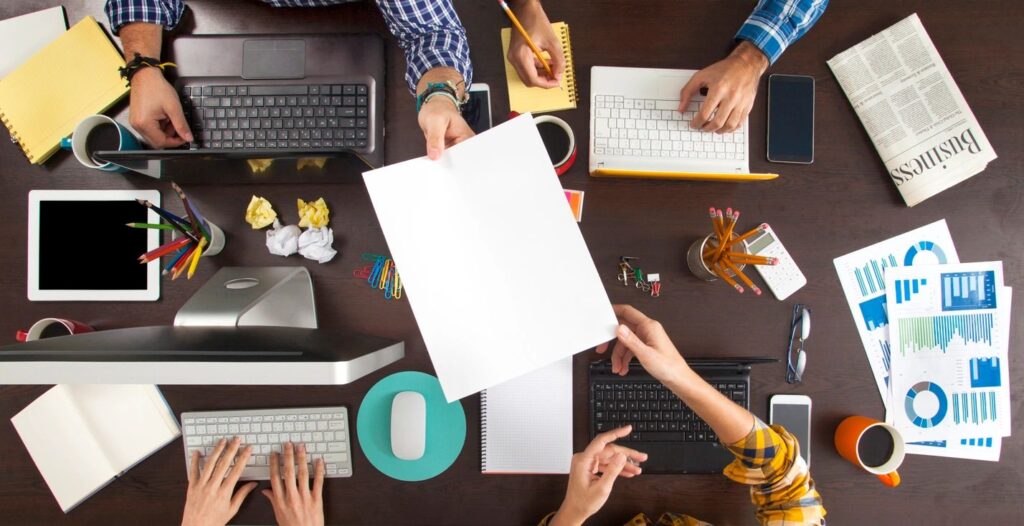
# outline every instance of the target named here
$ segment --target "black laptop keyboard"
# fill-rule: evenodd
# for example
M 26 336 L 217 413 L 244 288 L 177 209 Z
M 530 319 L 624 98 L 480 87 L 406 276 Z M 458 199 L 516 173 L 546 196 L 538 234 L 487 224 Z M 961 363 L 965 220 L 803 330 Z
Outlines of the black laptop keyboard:
M 182 105 L 196 141 L 190 146 L 195 149 L 285 149 L 292 150 L 365 149 L 370 141 L 370 112 L 368 86 L 361 84 L 312 85 L 195 85 L 181 88 Z
M 666 387 L 655 381 L 633 381 L 626 378 L 621 381 L 594 380 L 591 386 L 592 408 L 592 424 L 594 434 L 630 424 L 634 427 L 628 441 L 658 442 L 662 441 L 683 442 L 717 442 L 718 438 L 711 428 Z M 710 384 L 741 406 L 749 407 L 748 398 L 749 394 L 746 382 L 721 382 L 709 380 Z

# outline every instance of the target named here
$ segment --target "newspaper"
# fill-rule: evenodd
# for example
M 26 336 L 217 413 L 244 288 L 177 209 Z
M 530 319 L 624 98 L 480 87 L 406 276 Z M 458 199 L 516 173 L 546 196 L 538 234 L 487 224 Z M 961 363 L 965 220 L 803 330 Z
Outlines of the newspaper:
M 996 155 L 916 14 L 912 14 L 896 24 L 832 58 L 828 63 L 875 146 L 888 172 L 908 206 L 912 206 L 982 171 Z

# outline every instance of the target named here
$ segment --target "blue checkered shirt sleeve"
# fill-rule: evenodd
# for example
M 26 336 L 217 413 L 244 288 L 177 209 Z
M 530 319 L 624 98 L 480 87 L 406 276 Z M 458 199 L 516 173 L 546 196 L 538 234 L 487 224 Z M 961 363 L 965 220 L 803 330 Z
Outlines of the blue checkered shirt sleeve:
M 111 29 L 116 35 L 124 24 L 135 22 L 142 22 L 162 25 L 165 29 L 173 29 L 181 19 L 185 8 L 184 0 L 107 0 L 105 6 L 105 12 L 109 20 Z
M 450 0 L 376 0 L 389 29 L 396 38 L 405 53 L 407 64 L 405 76 L 409 89 L 413 94 L 421 77 L 429 70 L 436 67 L 449 67 L 458 71 L 463 77 L 468 88 L 472 79 L 472 69 L 466 32 Z
M 755 9 L 736 35 L 736 40 L 747 40 L 760 49 L 767 57 L 770 63 L 774 63 L 788 47 L 804 35 L 823 14 L 828 4 L 828 0 L 760 0 Z

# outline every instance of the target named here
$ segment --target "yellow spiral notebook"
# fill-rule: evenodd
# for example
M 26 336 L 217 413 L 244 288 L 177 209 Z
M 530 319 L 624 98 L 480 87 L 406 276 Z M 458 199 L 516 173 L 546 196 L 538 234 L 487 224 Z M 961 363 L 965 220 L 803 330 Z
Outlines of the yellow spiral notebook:
M 536 87 L 532 88 L 525 85 L 512 65 L 507 59 L 511 33 L 511 28 L 505 28 L 501 29 L 501 35 L 510 104 L 510 109 L 519 113 L 531 112 L 538 113 L 577 108 L 577 91 L 573 63 L 569 27 L 565 22 L 556 22 L 551 24 L 556 34 L 560 38 L 566 61 L 566 67 L 561 89 L 555 88 L 549 89 Z
M 94 18 L 87 16 L 0 81 L 0 118 L 33 165 L 42 163 L 58 149 L 61 138 L 68 136 L 79 122 L 87 116 L 105 111 L 127 93 L 128 89 L 118 71 L 126 62 Z

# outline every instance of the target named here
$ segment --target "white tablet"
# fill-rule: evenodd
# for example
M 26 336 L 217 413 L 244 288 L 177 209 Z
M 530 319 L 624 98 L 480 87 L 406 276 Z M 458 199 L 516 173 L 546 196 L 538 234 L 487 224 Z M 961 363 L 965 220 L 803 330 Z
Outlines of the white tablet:
M 29 192 L 28 221 L 28 299 L 34 301 L 154 301 L 159 299 L 160 267 L 158 263 L 140 264 L 137 257 L 159 246 L 159 230 L 126 227 L 129 222 L 158 223 L 160 219 L 156 213 L 137 203 L 135 199 L 146 199 L 159 206 L 161 194 L 156 190 L 34 190 Z

